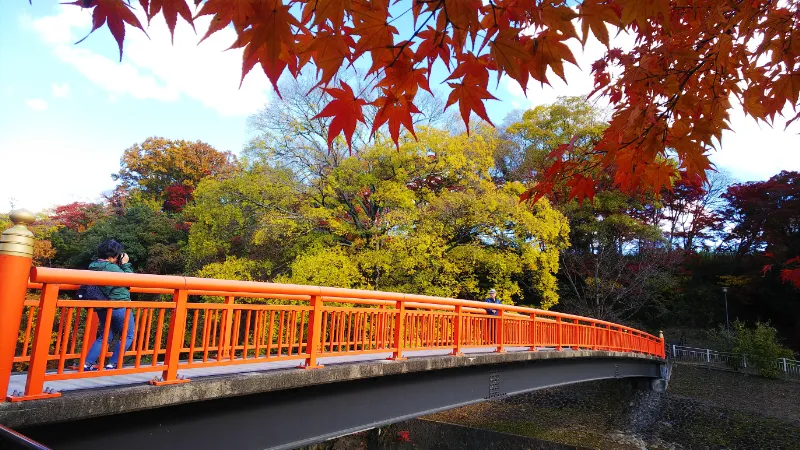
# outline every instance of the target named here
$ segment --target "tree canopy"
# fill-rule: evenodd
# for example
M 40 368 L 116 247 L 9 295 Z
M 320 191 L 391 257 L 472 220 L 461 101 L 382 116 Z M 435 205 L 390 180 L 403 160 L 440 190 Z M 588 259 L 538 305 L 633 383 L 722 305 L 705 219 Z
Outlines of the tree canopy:
M 491 287 L 497 287 L 504 301 L 521 300 L 524 286 L 530 286 L 540 304 L 548 308 L 557 302 L 556 277 L 559 251 L 568 244 L 569 227 L 563 215 L 551 208 L 546 200 L 532 208 L 517 201 L 524 187 L 519 181 L 496 185 L 490 175 L 497 138 L 493 131 L 487 128 L 469 137 L 423 127 L 418 132 L 419 140 L 406 141 L 399 149 L 385 140 L 335 165 L 321 161 L 327 176 L 312 176 L 300 181 L 301 172 L 279 167 L 287 161 L 266 149 L 237 175 L 223 180 L 208 178 L 197 188 L 194 205 L 186 211 L 197 218 L 188 237 L 190 253 L 207 268 L 242 267 L 238 259 L 231 261 L 229 255 L 263 262 L 251 270 L 268 272 L 273 279 L 294 283 L 364 288 L 478 299 Z
M 124 151 L 121 159 L 119 172 L 112 175 L 113 179 L 120 182 L 119 189 L 125 192 L 134 192 L 170 211 L 180 211 L 189 200 L 196 185 L 205 177 L 225 175 L 233 170 L 235 158 L 230 152 L 220 152 L 209 145 L 200 141 L 192 142 L 181 140 L 170 140 L 158 137 L 150 137 L 140 144 L 135 144 Z
M 201 170 L 182 169 L 174 158 L 189 141 L 149 139 L 131 148 L 145 149 L 152 141 L 164 141 L 140 158 L 153 158 L 170 170 L 154 171 L 136 181 L 124 182 L 102 202 L 63 204 L 36 216 L 34 264 L 84 269 L 101 239 L 116 238 L 125 245 L 138 272 L 363 288 L 482 299 L 490 287 L 498 290 L 502 301 L 547 307 L 621 322 L 655 331 L 668 326 L 708 328 L 725 321 L 722 287 L 727 286 L 731 320 L 768 321 L 800 349 L 800 304 L 797 293 L 800 269 L 797 219 L 798 173 L 785 171 L 766 181 L 735 184 L 722 173 L 711 175 L 707 184 L 683 171 L 660 196 L 643 189 L 630 194 L 613 184 L 614 173 L 601 165 L 587 166 L 596 183 L 593 202 L 570 199 L 571 179 L 555 180 L 552 191 L 535 203 L 519 202 L 519 195 L 546 177 L 562 139 L 573 140 L 561 159 L 565 161 L 589 161 L 595 140 L 610 126 L 586 98 L 566 98 L 511 116 L 499 130 L 474 121 L 470 133 L 449 127 L 454 121 L 432 114 L 417 123 L 417 136 L 401 135 L 398 148 L 385 128 L 369 139 L 377 107 L 366 107 L 366 123 L 355 127 L 352 156 L 343 137 L 327 148 L 328 117 L 318 117 L 326 104 L 325 92 L 308 92 L 309 78 L 283 80 L 283 98 L 272 99 L 264 110 L 250 118 L 252 141 L 237 161 L 201 143 L 210 161 L 225 160 L 220 171 L 210 162 Z M 191 189 L 181 208 L 174 208 L 168 189 L 179 185 Z M 120 172 L 137 164 L 135 158 L 121 161 Z M 437 110 L 435 97 L 429 97 L 428 111 Z M 0 226 L 9 226 L 8 217 L 0 215 Z M 167 189 L 144 189 L 152 182 Z
M 230 26 L 238 33 L 232 48 L 243 48 L 242 78 L 258 64 L 276 88 L 284 71 L 296 77 L 306 64 L 317 68 L 317 87 L 331 96 L 319 117 L 331 117 L 329 141 L 342 132 L 349 146 L 356 125 L 364 120 L 364 110 L 369 104 L 378 109 L 372 130 L 386 124 L 396 144 L 403 128 L 414 134 L 413 117 L 421 113 L 415 102 L 420 91 L 429 91 L 434 64 L 446 73 L 448 91 L 447 107 L 456 104 L 467 127 L 472 113 L 489 122 L 484 103 L 494 98 L 489 92 L 489 82 L 507 75 L 525 90 L 530 82 L 548 83 L 551 76 L 565 77 L 564 65 L 577 63 L 567 43 L 595 38 L 608 47 L 606 54 L 592 65 L 595 93 L 608 99 L 614 110 L 608 126 L 592 147 L 589 167 L 601 166 L 611 173 L 613 185 L 625 192 L 647 189 L 656 192 L 669 185 L 679 169 L 704 180 L 710 165 L 708 154 L 728 126 L 733 101 L 742 105 L 747 115 L 772 123 L 778 116 L 796 109 L 800 92 L 800 29 L 796 24 L 800 3 L 796 0 L 778 1 L 680 0 L 256 0 L 138 0 L 149 20 L 162 14 L 173 34 L 179 17 L 192 25 L 198 16 L 212 16 L 211 25 L 203 38 Z M 93 9 L 93 31 L 106 24 L 122 50 L 126 27 L 143 28 L 126 0 L 76 0 L 70 4 Z M 566 178 L 581 187 L 570 194 L 582 198 L 591 192 L 596 181 L 583 162 L 556 160 L 547 173 L 548 182 L 535 185 L 537 192 L 550 190 L 558 178 Z M 337 75 L 361 60 L 368 65 L 372 93 L 355 90 Z M 611 35 L 621 30 L 636 38 L 630 49 L 612 48 Z M 414 25 L 401 35 L 396 21 L 409 13 Z M 572 145 L 564 143 L 556 156 Z

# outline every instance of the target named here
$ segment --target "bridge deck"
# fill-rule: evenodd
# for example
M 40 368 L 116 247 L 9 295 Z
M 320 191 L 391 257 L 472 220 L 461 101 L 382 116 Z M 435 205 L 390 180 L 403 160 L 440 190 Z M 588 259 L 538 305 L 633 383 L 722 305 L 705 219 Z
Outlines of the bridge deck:
M 123 386 L 147 383 L 154 377 L 153 373 L 113 375 L 113 371 L 109 371 L 110 375 L 98 377 L 58 381 L 47 381 L 46 386 L 57 391 L 70 391 Z M 180 370 L 180 374 L 191 379 L 206 377 L 256 372 L 261 372 L 295 368 L 305 362 L 304 358 L 272 362 L 234 365 Z M 324 365 L 333 365 L 383 360 L 387 363 L 393 363 L 386 359 L 392 356 L 391 352 L 361 355 L 326 357 L 319 358 L 319 362 Z M 406 351 L 404 357 L 413 358 L 448 355 L 452 350 L 446 349 L 428 350 Z M 24 390 L 27 376 L 23 373 L 11 375 L 8 393 Z M 492 348 L 469 348 L 461 350 L 465 354 L 484 354 L 493 352 Z M 506 352 L 515 352 L 526 351 L 529 347 L 505 347 Z M 542 351 L 555 350 L 551 348 L 538 348 Z

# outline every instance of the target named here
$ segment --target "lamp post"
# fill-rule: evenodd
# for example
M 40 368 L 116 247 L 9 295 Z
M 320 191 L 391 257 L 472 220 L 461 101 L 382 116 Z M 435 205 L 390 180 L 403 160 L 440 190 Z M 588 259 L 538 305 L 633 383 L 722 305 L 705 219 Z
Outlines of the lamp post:
M 729 333 L 730 327 L 728 309 L 727 295 L 728 287 L 722 287 L 723 295 L 724 293 L 725 307 L 726 325 L 726 329 Z

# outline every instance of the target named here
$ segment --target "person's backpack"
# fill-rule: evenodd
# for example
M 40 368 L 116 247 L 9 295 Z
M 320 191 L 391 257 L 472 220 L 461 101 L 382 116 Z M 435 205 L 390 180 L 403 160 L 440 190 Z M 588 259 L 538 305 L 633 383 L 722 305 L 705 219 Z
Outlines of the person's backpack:
M 102 291 L 99 286 L 93 285 L 81 285 L 77 291 L 76 296 L 76 300 L 110 300 Z

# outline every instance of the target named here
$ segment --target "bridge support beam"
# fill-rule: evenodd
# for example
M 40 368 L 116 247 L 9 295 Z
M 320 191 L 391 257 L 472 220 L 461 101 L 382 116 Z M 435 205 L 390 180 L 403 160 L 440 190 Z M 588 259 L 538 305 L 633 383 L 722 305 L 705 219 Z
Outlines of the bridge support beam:
M 448 409 L 559 385 L 605 379 L 634 379 L 651 380 L 661 377 L 660 362 L 655 360 L 618 358 L 578 358 L 531 361 L 491 365 L 470 366 L 393 375 L 194 403 L 131 413 L 20 429 L 22 433 L 47 445 L 58 444 L 56 448 L 64 450 L 106 448 L 136 449 L 207 448 L 251 448 L 290 449 Z
M 26 227 L 35 221 L 35 216 L 27 210 L 16 210 L 11 212 L 9 216 L 14 226 L 4 231 L 0 237 L 0 403 L 6 400 L 17 340 L 17 336 L 23 311 L 28 279 L 32 260 L 34 240 L 33 235 Z

